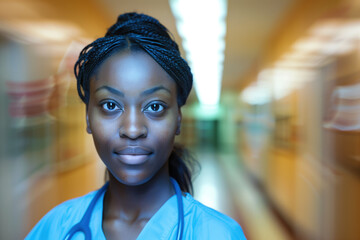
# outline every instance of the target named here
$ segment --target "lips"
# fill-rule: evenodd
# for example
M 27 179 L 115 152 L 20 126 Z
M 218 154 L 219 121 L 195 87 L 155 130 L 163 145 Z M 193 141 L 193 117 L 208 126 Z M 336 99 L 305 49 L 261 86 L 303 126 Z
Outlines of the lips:
M 115 153 L 121 155 L 148 155 L 152 153 L 152 151 L 146 148 L 135 146 L 129 146 L 127 147 L 122 148 L 118 149 L 115 149 Z
M 123 163 L 129 165 L 139 165 L 145 163 L 150 155 L 152 154 L 152 150 L 143 147 L 135 146 L 126 146 L 128 147 L 118 148 L 120 149 L 115 149 L 114 153 L 119 160 Z

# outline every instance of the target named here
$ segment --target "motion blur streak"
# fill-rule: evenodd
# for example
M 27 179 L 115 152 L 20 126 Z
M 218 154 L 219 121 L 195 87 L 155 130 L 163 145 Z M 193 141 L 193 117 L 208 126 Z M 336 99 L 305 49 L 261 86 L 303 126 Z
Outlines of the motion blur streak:
M 195 179 L 195 198 L 212 207 L 229 215 L 240 223 L 248 239 L 288 239 L 315 240 L 360 239 L 360 3 L 354 0 L 228 0 L 224 6 L 226 13 L 220 21 L 227 22 L 222 37 L 226 41 L 221 49 L 224 53 L 221 89 L 210 100 L 220 97 L 217 107 L 202 105 L 193 90 L 183 111 L 181 134 L 176 141 L 187 146 L 199 158 L 201 170 Z M 104 166 L 98 158 L 90 135 L 86 134 L 85 107 L 77 97 L 73 67 L 80 51 L 86 44 L 105 33 L 106 28 L 112 24 L 119 13 L 136 10 L 156 17 L 167 26 L 184 53 L 186 44 L 177 32 L 177 24 L 168 0 L 105 0 L 51 0 L 0 0 L 0 217 L 0 239 L 22 239 L 42 216 L 53 207 L 64 201 L 84 194 L 101 186 L 104 181 Z M 206 19 L 207 4 L 188 6 L 199 19 Z M 213 29 L 209 21 L 204 21 L 194 30 Z M 211 43 L 211 35 L 199 35 L 198 42 Z M 199 61 L 206 63 L 212 56 L 204 52 Z M 207 64 L 200 74 L 209 74 L 212 67 Z M 210 83 L 201 89 L 209 93 Z

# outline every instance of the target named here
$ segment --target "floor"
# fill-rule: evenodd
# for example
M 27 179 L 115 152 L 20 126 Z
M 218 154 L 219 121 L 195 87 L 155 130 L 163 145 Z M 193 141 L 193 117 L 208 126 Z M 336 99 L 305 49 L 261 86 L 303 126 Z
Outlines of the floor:
M 201 167 L 201 171 L 194 183 L 195 192 L 194 197 L 203 203 L 215 209 L 228 215 L 237 221 L 242 227 L 247 239 L 255 240 L 268 239 L 285 240 L 292 239 L 291 235 L 284 227 L 273 213 L 264 199 L 260 191 L 255 185 L 247 176 L 237 155 L 231 152 L 221 153 L 216 153 L 210 150 L 201 150 L 196 152 L 197 157 L 200 161 Z

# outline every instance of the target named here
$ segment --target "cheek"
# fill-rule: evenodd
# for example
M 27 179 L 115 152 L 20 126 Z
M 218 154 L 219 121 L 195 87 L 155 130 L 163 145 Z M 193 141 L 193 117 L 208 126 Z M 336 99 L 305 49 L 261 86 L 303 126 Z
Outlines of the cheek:
M 89 115 L 89 122 L 92 133 L 93 140 L 98 151 L 99 152 L 105 150 L 108 145 L 109 147 L 109 143 L 113 137 L 115 131 L 116 131 L 114 126 L 110 123 L 102 118 L 100 118 L 98 114 L 95 113 L 97 112 L 90 112 Z
M 172 144 L 175 138 L 177 126 L 175 121 L 173 120 L 175 119 L 169 119 L 169 120 L 162 122 L 157 123 L 156 125 L 152 130 L 156 135 L 158 140 L 164 144 L 164 146 L 167 145 Z

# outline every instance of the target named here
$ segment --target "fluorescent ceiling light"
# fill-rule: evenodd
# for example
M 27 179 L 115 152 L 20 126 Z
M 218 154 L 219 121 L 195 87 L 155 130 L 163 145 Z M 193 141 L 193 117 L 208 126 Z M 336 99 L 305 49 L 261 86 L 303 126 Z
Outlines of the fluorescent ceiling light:
M 273 100 L 278 100 L 283 98 L 287 96 L 300 87 L 305 83 L 316 79 L 316 71 L 310 70 L 285 68 L 273 67 L 275 68 L 264 69 L 258 74 L 258 78 L 256 82 L 250 85 L 244 89 L 240 96 L 243 101 L 249 104 L 256 105 L 260 105 L 268 103 Z
M 304 53 L 304 54 L 315 53 L 319 52 L 319 51 L 327 41 L 324 40 L 320 38 L 312 37 L 307 37 L 299 40 L 293 45 L 293 50 L 296 51 Z
M 221 85 L 224 57 L 226 28 L 227 0 L 169 0 L 171 8 L 176 20 L 176 25 L 179 33 L 182 38 L 183 46 L 194 77 L 194 86 L 199 100 L 201 104 L 210 105 L 217 105 L 220 99 Z
M 316 23 L 310 28 L 309 33 L 310 35 L 323 38 L 326 39 L 326 38 L 330 38 L 338 34 L 339 30 L 340 27 L 341 29 L 342 23 L 340 20 L 329 20 L 327 21 L 321 21 Z
M 340 55 L 349 53 L 357 47 L 357 43 L 359 39 L 360 31 L 360 20 L 346 21 L 337 21 L 327 21 L 318 23 L 313 27 L 309 30 L 310 36 L 301 39 L 294 44 L 293 49 L 298 52 L 319 54 L 327 56 L 332 55 Z
M 247 103 L 253 105 L 261 105 L 266 104 L 270 102 L 272 98 L 271 90 L 270 89 L 267 85 L 261 84 L 253 84 L 249 86 L 240 94 L 242 100 Z

